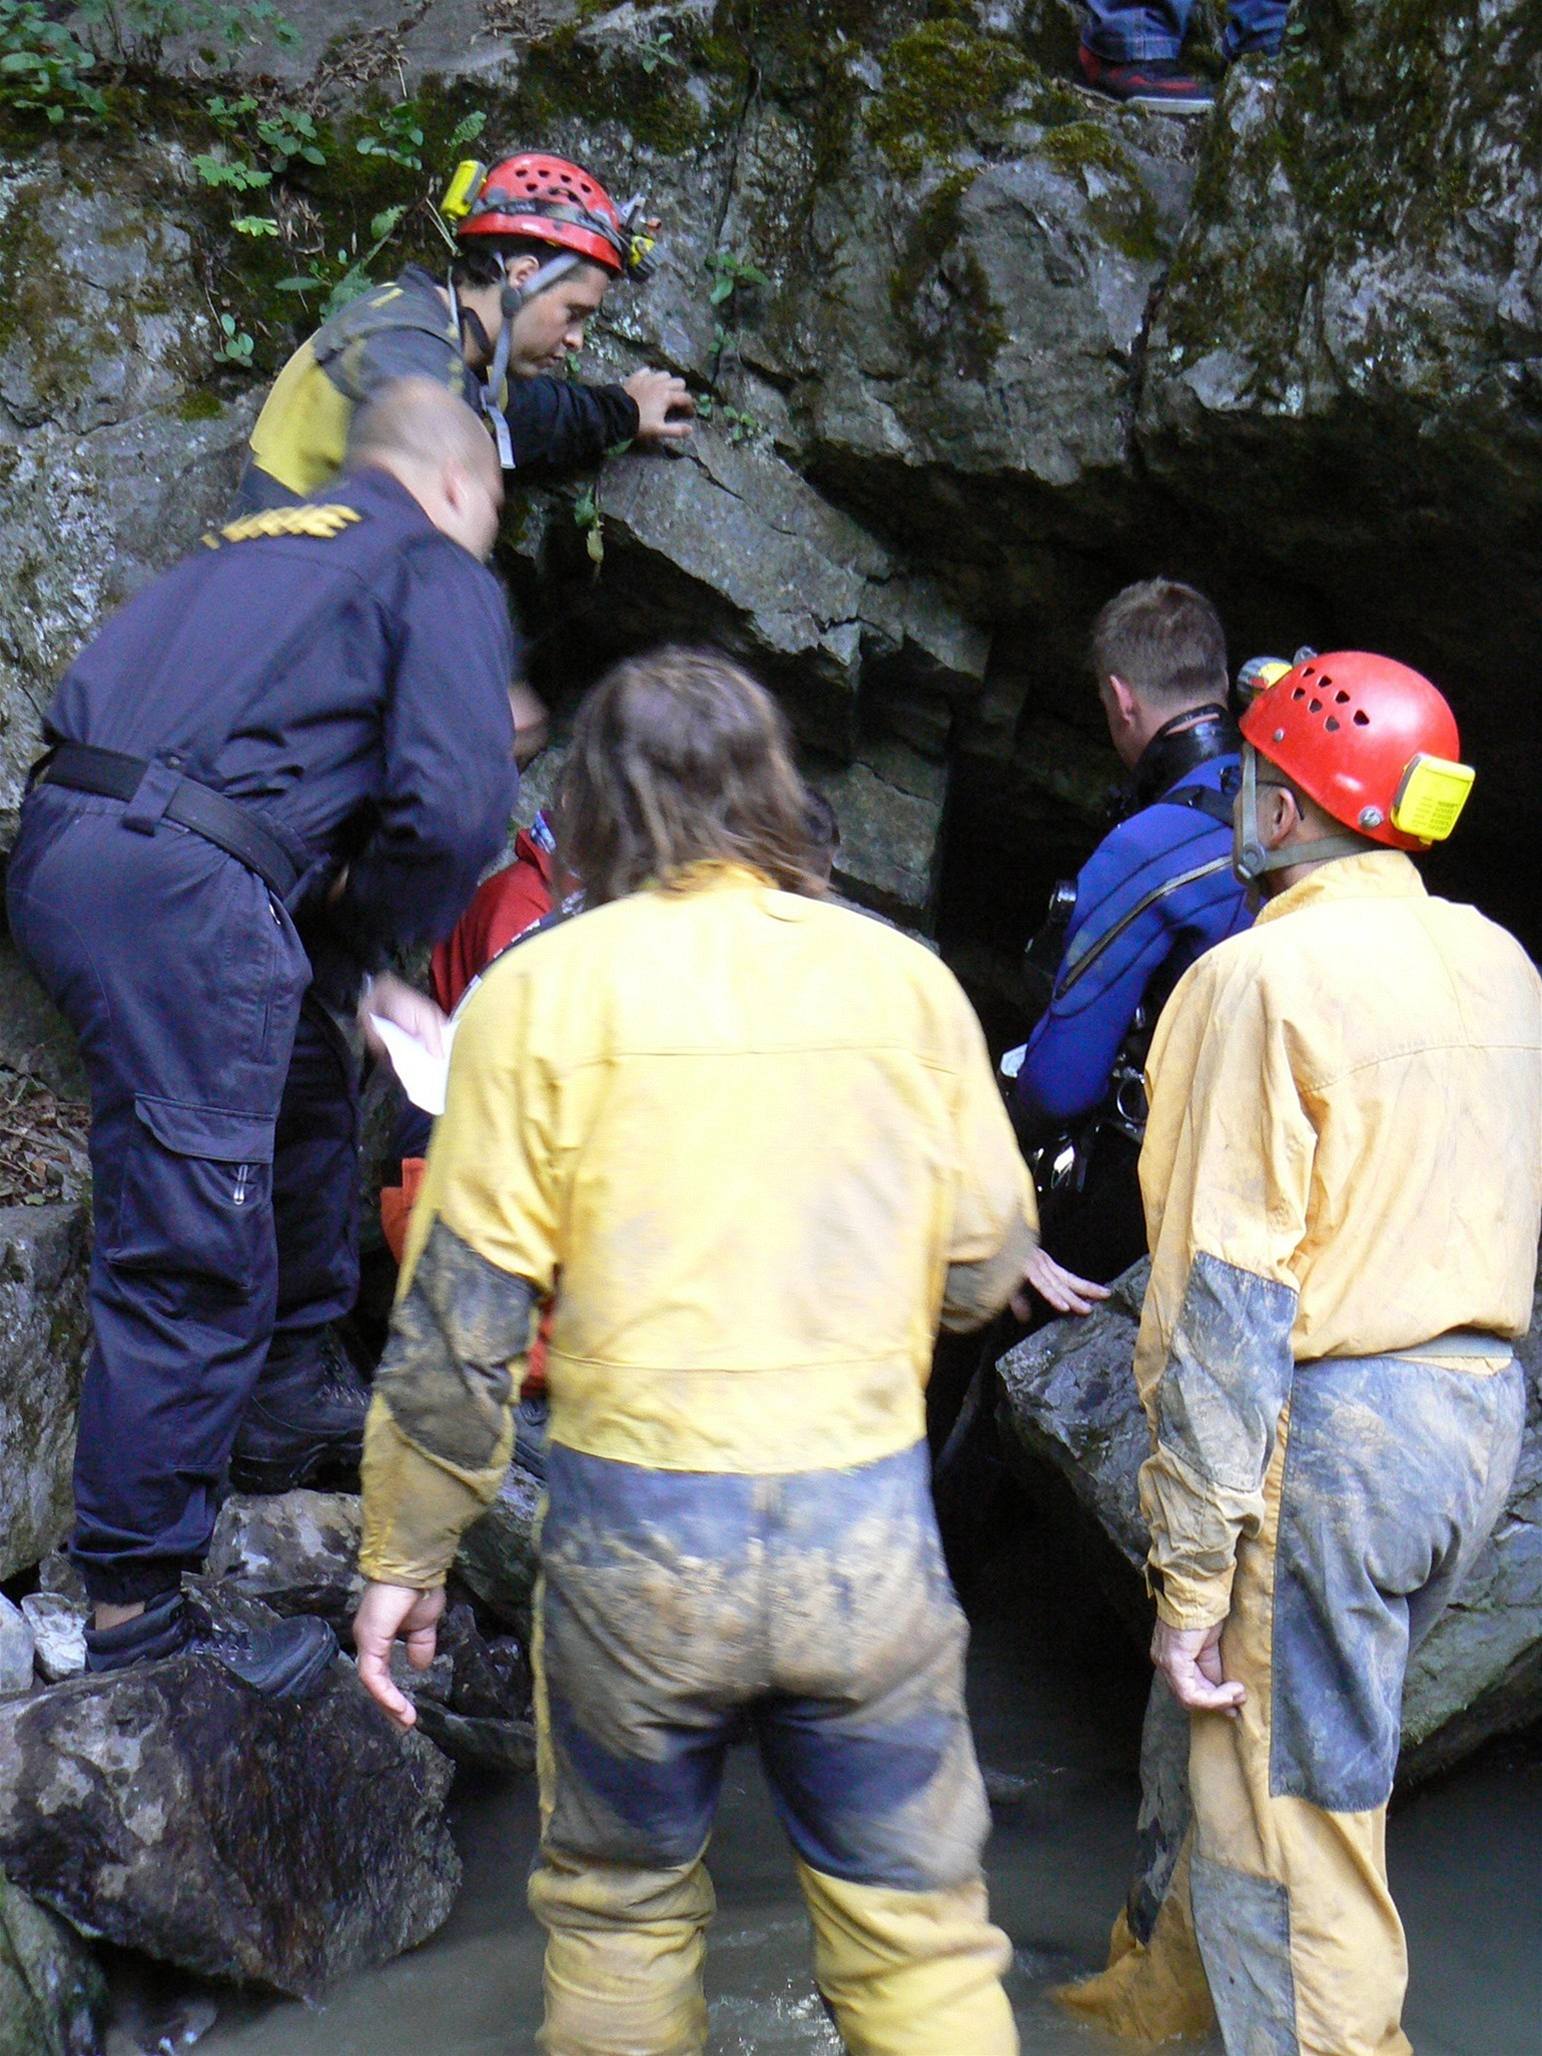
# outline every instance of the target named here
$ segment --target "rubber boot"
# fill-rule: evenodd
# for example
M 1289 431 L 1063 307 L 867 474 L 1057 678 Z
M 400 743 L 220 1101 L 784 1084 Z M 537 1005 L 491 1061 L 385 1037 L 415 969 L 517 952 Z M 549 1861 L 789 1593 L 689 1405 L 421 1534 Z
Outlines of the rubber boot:
M 212 1621 L 177 1590 L 149 1602 L 142 1614 L 111 1629 L 86 1629 L 87 1672 L 101 1674 L 181 1656 L 209 1656 L 260 1696 L 304 1700 L 318 1691 L 338 1650 L 332 1629 L 317 1617 L 299 1616 L 253 1630 Z

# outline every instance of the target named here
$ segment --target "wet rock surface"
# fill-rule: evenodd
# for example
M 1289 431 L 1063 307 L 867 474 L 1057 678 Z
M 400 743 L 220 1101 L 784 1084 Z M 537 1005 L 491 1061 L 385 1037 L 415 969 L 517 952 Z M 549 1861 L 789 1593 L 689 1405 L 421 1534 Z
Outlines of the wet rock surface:
M 67 1923 L 34 1902 L 20 1889 L 0 1874 L 0 2056 L 99 2056 L 101 2027 L 106 2011 L 105 1983 L 86 1945 Z
M 507 1507 L 477 1540 L 476 1555 L 487 1589 L 502 1595 L 501 1607 L 469 1603 L 459 1579 L 440 1626 L 436 1659 L 428 1673 L 413 1672 L 400 1651 L 396 1680 L 418 1705 L 422 1732 L 455 1761 L 520 1773 L 532 1769 L 531 1681 L 523 1634 L 508 1633 L 508 1622 L 528 1606 L 533 1494 L 506 1490 Z M 351 1622 L 364 1586 L 357 1568 L 360 1514 L 357 1495 L 299 1490 L 270 1497 L 235 1495 L 222 1508 L 201 1585 L 216 1594 L 253 1595 L 285 1616 L 314 1612 L 331 1623 L 344 1650 L 351 1650 Z
M 231 1495 L 221 1509 L 205 1566 L 206 1577 L 263 1600 L 288 1617 L 302 1612 L 321 1615 L 344 1639 L 364 1586 L 357 1567 L 360 1526 L 358 1495 L 297 1490 L 270 1496 Z
M 0 1709 L 0 1755 L 10 1768 L 0 1798 L 0 1865 L 21 1888 L 85 1932 L 134 1948 L 184 1969 L 315 1999 L 341 1974 L 393 1957 L 433 1932 L 449 1912 L 459 1881 L 459 1866 L 443 1815 L 451 1767 L 426 1741 L 397 1735 L 368 1701 L 346 1662 L 335 1663 L 319 1696 L 303 1704 L 262 1700 L 208 1658 L 179 1658 L 112 1676 L 82 1678 Z
M 1123 1274 L 1108 1302 L 1083 1321 L 1059 1321 L 1029 1337 L 998 1366 L 1003 1393 L 999 1416 L 1005 1442 L 1032 1489 L 1043 1489 L 1046 1473 L 1071 1495 L 1104 1544 L 1092 1558 L 1113 1600 L 1141 1633 L 1150 1615 L 1140 1585 L 1147 1541 L 1139 1510 L 1137 1473 L 1149 1449 L 1149 1431 L 1136 1396 L 1131 1366 L 1147 1264 Z M 1464 1585 L 1410 1664 L 1405 1693 L 1400 1783 L 1414 1783 L 1460 1758 L 1488 1738 L 1542 1716 L 1542 1297 L 1540 1292 L 1530 1332 L 1516 1347 L 1528 1379 L 1528 1416 L 1519 1466 L 1505 1512 Z
M 84 1209 L 75 1205 L 0 1207 L 0 1578 L 36 1563 L 63 1536 L 72 1512 L 70 1477 L 75 1438 L 75 1410 L 86 1349 L 84 1274 L 88 1244 Z

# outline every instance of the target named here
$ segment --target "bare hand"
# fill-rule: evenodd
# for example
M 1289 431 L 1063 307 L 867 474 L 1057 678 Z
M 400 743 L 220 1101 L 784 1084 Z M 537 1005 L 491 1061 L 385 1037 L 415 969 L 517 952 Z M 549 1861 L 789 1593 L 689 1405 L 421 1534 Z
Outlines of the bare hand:
M 639 419 L 636 439 L 643 441 L 674 441 L 688 438 L 692 432 L 695 401 L 684 379 L 658 369 L 641 369 L 624 381 L 623 388 L 636 403 Z
M 367 1692 L 403 1732 L 417 1723 L 416 1709 L 391 1679 L 390 1659 L 393 1642 L 400 1637 L 405 1642 L 409 1664 L 419 1672 L 429 1669 L 436 1652 L 437 1625 L 446 1605 L 444 1588 L 424 1591 L 392 1584 L 369 1583 L 356 1614 L 353 1629 L 357 1658 L 357 1673 Z
M 1025 1269 L 1023 1286 L 1030 1287 L 1058 1314 L 1084 1316 L 1092 1311 L 1095 1304 L 1108 1298 L 1109 1288 L 1080 1277 L 1061 1266 L 1040 1245 L 1034 1251 Z M 1026 1290 L 1020 1288 L 1011 1301 L 1012 1310 L 1019 1321 L 1026 1323 L 1032 1316 L 1032 1306 Z
M 409 1033 L 433 1055 L 440 1056 L 444 1052 L 443 1033 L 448 1018 L 430 997 L 418 991 L 393 973 L 383 972 L 376 975 L 366 987 L 358 1009 L 359 1024 L 367 1046 L 377 1061 L 388 1061 L 386 1049 L 369 1023 L 369 1014 L 378 1014 Z
M 1173 1628 L 1158 1619 L 1153 1634 L 1150 1659 L 1163 1676 L 1178 1703 L 1191 1711 L 1222 1711 L 1234 1719 L 1246 1698 L 1246 1689 L 1240 1681 L 1225 1679 L 1220 1646 L 1224 1622 L 1201 1629 L 1185 1630 Z

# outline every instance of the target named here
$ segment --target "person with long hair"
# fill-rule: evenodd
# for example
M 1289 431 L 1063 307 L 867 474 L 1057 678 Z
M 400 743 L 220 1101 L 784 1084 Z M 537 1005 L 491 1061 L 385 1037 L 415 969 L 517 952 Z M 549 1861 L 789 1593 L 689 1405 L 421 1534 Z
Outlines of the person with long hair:
M 980 1859 L 989 1816 L 962 1695 L 966 1627 L 944 1570 L 929 1491 L 923 1396 L 936 1328 L 982 1324 L 1020 1283 L 1037 1242 L 1034 1199 L 972 1010 L 950 973 L 914 940 L 825 899 L 784 723 L 769 693 L 715 651 L 670 649 L 616 666 L 581 707 L 558 801 L 559 848 L 586 891 L 587 911 L 523 943 L 490 969 L 463 1013 L 366 1435 L 359 1675 L 399 1725 L 415 1717 L 387 1667 L 398 1634 L 419 1668 L 432 1659 L 444 1577 L 462 1529 L 496 1492 L 511 1451 L 513 1403 L 535 1312 L 560 1282 L 549 1346 L 548 1504 L 535 1638 L 542 1842 L 529 1900 L 547 1930 L 545 2049 L 553 2056 L 684 2056 L 707 2046 L 701 1965 L 713 1894 L 703 1862 L 731 1736 L 755 1737 L 813 1923 L 816 1978 L 850 2051 L 1010 2056 L 1019 2046 L 1001 1979 L 1011 1951 L 989 1916 Z

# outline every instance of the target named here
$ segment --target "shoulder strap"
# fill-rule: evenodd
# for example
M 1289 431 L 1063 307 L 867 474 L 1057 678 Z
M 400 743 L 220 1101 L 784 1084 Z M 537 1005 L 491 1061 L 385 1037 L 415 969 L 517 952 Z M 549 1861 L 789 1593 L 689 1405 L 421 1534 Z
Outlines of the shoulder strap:
M 1068 973 L 1055 996 L 1057 1000 L 1073 988 L 1116 940 L 1138 919 L 1152 907 L 1186 886 L 1231 869 L 1232 861 L 1229 853 L 1169 878 L 1151 889 L 1093 944 Z
M 1161 796 L 1150 804 L 1177 806 L 1202 813 L 1229 829 L 1233 826 L 1233 801 L 1218 791 L 1208 786 L 1191 785 Z

